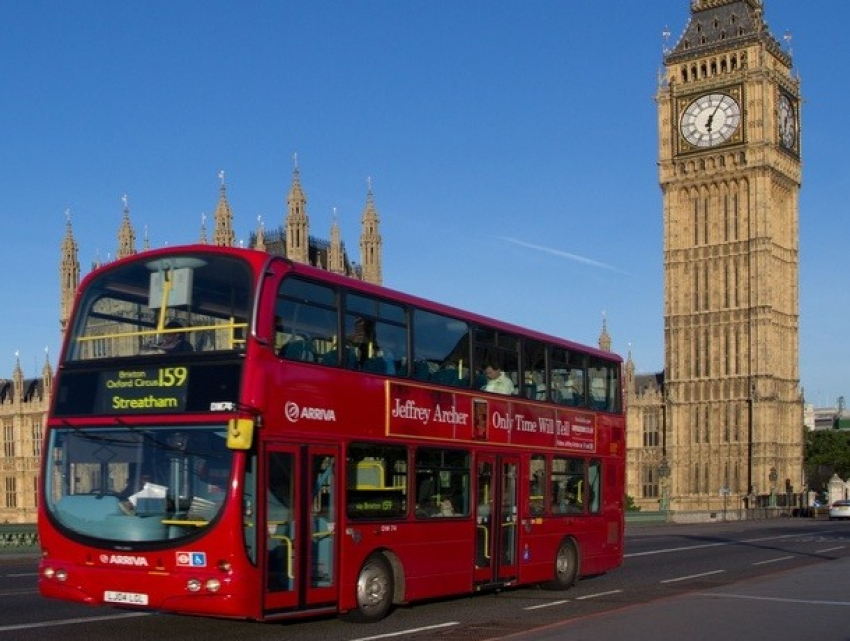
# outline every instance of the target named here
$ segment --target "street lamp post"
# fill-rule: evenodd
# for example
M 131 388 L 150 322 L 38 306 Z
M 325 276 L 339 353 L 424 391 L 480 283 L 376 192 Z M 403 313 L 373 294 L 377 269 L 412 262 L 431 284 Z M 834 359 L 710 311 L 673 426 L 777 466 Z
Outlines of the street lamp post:
M 669 508 L 669 482 L 670 468 L 666 456 L 663 456 L 658 467 L 658 473 L 661 490 L 660 511 L 667 512 Z
M 775 467 L 771 467 L 769 475 L 770 487 L 770 507 L 776 507 L 776 484 L 778 477 L 777 471 Z

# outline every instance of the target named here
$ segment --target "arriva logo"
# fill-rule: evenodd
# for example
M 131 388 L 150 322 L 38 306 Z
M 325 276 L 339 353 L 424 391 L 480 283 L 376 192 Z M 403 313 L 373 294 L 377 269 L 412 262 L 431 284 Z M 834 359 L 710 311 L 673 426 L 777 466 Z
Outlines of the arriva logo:
M 315 420 L 319 421 L 332 422 L 336 420 L 334 409 L 311 407 L 301 407 L 296 403 L 291 401 L 286 403 L 285 408 L 285 416 L 291 422 L 296 422 L 301 419 Z
M 143 567 L 147 567 L 148 565 L 147 559 L 144 557 L 125 555 L 119 555 L 115 554 L 111 555 L 103 554 L 100 557 L 100 561 L 105 564 L 124 565 Z

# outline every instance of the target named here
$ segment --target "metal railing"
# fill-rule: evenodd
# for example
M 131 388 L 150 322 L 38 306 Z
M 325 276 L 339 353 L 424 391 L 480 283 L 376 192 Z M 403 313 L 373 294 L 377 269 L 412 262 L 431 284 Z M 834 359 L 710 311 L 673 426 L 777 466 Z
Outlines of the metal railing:
M 14 552 L 36 552 L 39 546 L 36 524 L 0 524 L 0 554 Z

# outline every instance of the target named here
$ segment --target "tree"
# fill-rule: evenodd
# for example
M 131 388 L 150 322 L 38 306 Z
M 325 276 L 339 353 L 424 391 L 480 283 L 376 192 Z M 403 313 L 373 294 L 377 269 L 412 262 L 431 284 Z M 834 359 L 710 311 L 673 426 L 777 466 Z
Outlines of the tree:
M 841 479 L 847 479 L 850 475 L 850 431 L 838 430 L 817 430 L 806 432 L 804 443 L 804 466 L 810 489 L 817 491 L 826 488 L 828 480 L 836 473 Z

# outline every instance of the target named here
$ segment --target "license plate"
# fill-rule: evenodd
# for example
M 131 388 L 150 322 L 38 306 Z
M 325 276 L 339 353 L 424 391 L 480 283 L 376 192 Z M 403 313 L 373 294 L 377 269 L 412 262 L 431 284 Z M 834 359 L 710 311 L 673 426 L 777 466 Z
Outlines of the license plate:
M 139 605 L 148 605 L 148 594 L 113 591 L 105 591 L 104 596 L 104 601 L 108 603 Z

